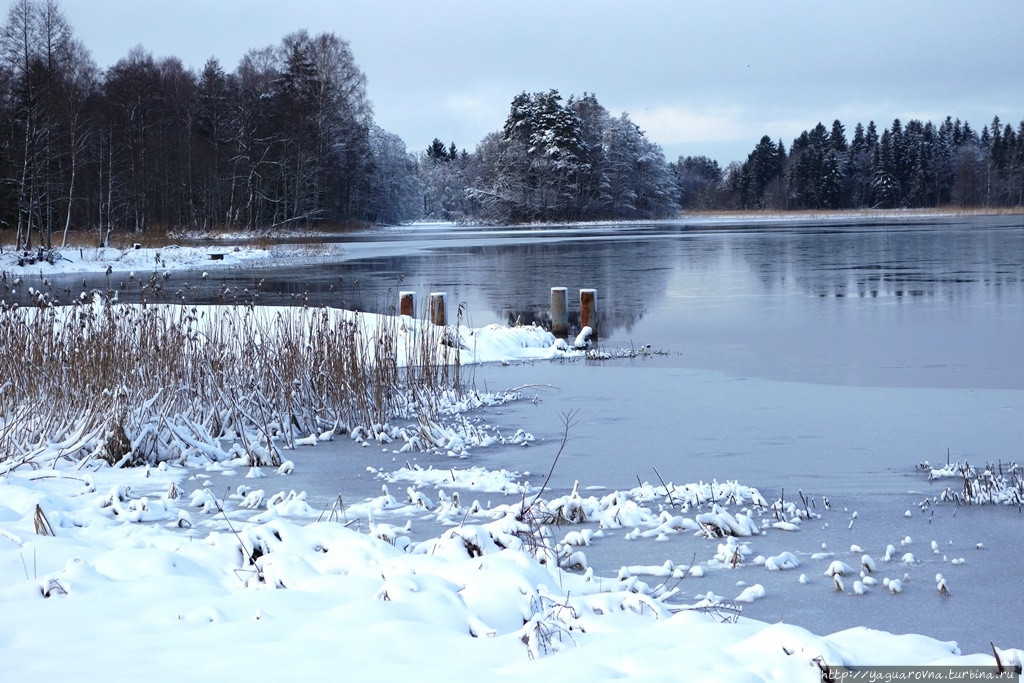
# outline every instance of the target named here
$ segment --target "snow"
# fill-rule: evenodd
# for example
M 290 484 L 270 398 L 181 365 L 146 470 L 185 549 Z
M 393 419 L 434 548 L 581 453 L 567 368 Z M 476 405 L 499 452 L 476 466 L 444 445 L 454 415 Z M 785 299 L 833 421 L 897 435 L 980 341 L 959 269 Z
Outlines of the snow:
M 324 672 L 342 670 L 352 679 L 477 680 L 607 680 L 623 678 L 677 680 L 819 680 L 819 665 L 994 665 L 992 653 L 963 654 L 955 643 L 914 634 L 899 635 L 861 627 L 821 635 L 792 624 L 754 620 L 708 590 L 688 604 L 679 591 L 718 573 L 753 571 L 766 578 L 806 564 L 834 580 L 785 579 L 820 600 L 852 580 L 852 592 L 834 598 L 900 602 L 925 586 L 933 598 L 952 601 L 944 574 L 929 582 L 885 578 L 874 592 L 876 564 L 862 549 L 879 552 L 885 544 L 848 546 L 860 557 L 861 575 L 829 552 L 801 553 L 759 546 L 804 537 L 819 518 L 735 481 L 645 484 L 617 491 L 575 486 L 570 494 L 544 496 L 544 513 L 572 529 L 537 531 L 550 537 L 549 554 L 532 550 L 521 514 L 539 492 L 522 469 L 401 465 L 367 470 L 381 494 L 327 514 L 288 483 L 304 462 L 299 451 L 277 469 L 243 466 L 225 459 L 200 466 L 123 469 L 100 466 L 8 471 L 0 481 L 0 631 L 0 676 L 5 680 L 118 680 L 165 671 L 206 680 L 323 678 Z M 506 362 L 582 356 L 537 327 L 457 327 L 462 363 Z M 209 261 L 209 250 L 168 248 L 68 254 L 52 271 L 202 267 L 207 270 L 271 258 L 259 250 L 224 250 L 224 261 Z M 597 576 L 584 555 L 610 534 L 671 544 L 685 534 L 712 544 L 702 561 L 624 565 L 617 575 Z M 529 450 L 538 442 L 532 434 L 452 419 L 432 426 L 434 440 L 453 456 L 498 446 Z M 748 606 L 782 599 L 770 585 L 754 582 L 733 599 Z M 486 508 L 459 500 L 459 491 L 509 496 L 513 502 Z M 399 431 L 350 436 L 391 449 L 410 442 Z M 293 443 L 314 454 L 333 447 L 333 433 L 298 437 Z M 901 571 L 920 562 L 889 543 L 883 560 Z M 1024 650 L 999 650 L 1003 663 L 1024 662 Z M 402 320 L 410 340 L 422 332 L 419 321 Z M 469 401 L 451 410 L 458 416 L 487 404 Z M 439 527 L 424 536 L 414 533 L 427 517 Z M 363 325 L 382 324 L 381 318 L 361 313 Z M 942 570 L 953 573 L 964 560 L 956 556 Z M 41 513 L 54 534 L 39 534 Z M 831 520 L 846 533 L 846 527 L 838 509 Z M 901 533 L 900 548 L 912 545 L 911 537 Z
M 74 470 L 18 470 L 0 481 L 0 597 L 5 613 L 19 615 L 0 624 L 0 640 L 12 644 L 0 667 L 6 678 L 44 677 L 95 680 L 141 675 L 171 665 L 178 676 L 233 677 L 258 658 L 262 677 L 315 675 L 342 661 L 352 677 L 414 676 L 419 680 L 512 680 L 545 675 L 591 679 L 714 675 L 772 680 L 817 680 L 816 657 L 834 666 L 884 661 L 925 663 L 992 662 L 990 654 L 962 658 L 954 644 L 863 629 L 818 636 L 802 628 L 742 618 L 725 624 L 706 609 L 728 603 L 707 594 L 691 605 L 670 603 L 641 578 L 697 582 L 714 563 L 689 568 L 672 564 L 624 567 L 618 577 L 599 580 L 589 571 L 565 571 L 543 562 L 517 540 L 513 507 L 483 511 L 436 537 L 410 541 L 410 524 L 371 523 L 368 534 L 322 516 L 295 490 L 271 495 L 243 487 L 221 502 L 203 479 L 177 467 L 116 469 L 105 466 L 85 472 Z M 681 516 L 643 512 L 647 504 L 675 492 L 697 492 L 723 488 L 705 484 L 646 486 L 595 497 L 574 493 L 548 503 L 601 519 L 601 508 L 647 529 L 700 528 L 680 523 Z M 407 484 L 410 496 L 424 502 L 416 486 L 428 484 L 477 490 L 507 487 L 517 474 L 473 468 L 449 471 L 407 467 L 373 474 L 386 481 Z M 751 555 L 747 542 L 729 534 L 719 546 L 717 565 L 725 569 Z M 734 600 L 741 604 L 770 598 L 763 584 L 746 586 Z M 786 552 L 763 561 L 780 569 L 800 566 L 795 554 Z M 44 511 L 56 535 L 38 535 L 33 526 L 37 507 Z M 596 535 L 585 525 L 564 543 L 584 548 Z M 717 521 L 730 514 L 721 496 L 709 504 Z M 727 487 L 748 500 L 763 497 L 755 490 L 733 483 Z M 287 654 L 266 657 L 262 650 L 287 641 Z M 192 529 L 179 529 L 180 512 L 200 520 Z M 206 473 L 222 476 L 224 465 L 210 463 Z M 895 594 L 905 589 L 895 578 L 886 585 Z M 837 559 L 829 570 L 853 571 Z M 275 473 L 253 481 L 284 481 Z M 185 483 L 185 496 L 167 495 Z M 253 505 L 231 505 L 244 495 Z M 854 593 L 868 592 L 857 580 Z M 382 494 L 394 501 L 385 483 Z
M 231 268 L 265 265 L 288 258 L 287 254 L 276 248 L 258 248 L 246 246 L 182 246 L 174 244 L 158 248 L 138 246 L 129 248 L 95 247 L 80 248 L 70 247 L 58 250 L 60 257 L 54 264 L 42 260 L 28 267 L 24 272 L 31 274 L 41 273 L 47 275 L 85 273 L 122 273 L 148 277 L 152 273 L 161 274 L 166 271 L 193 270 L 202 270 L 200 278 L 210 277 L 209 273 Z M 9 247 L 4 253 L 10 253 Z M 5 256 L 5 262 L 11 260 Z
M 829 566 L 824 574 L 827 576 L 842 576 L 853 572 L 853 569 L 845 563 L 839 560 L 834 560 Z
M 755 585 L 747 587 L 735 598 L 736 602 L 752 603 L 757 599 L 763 598 L 767 592 L 761 584 L 755 584 Z
M 792 553 L 787 551 L 775 556 L 767 558 L 765 565 L 766 569 L 775 571 L 795 568 L 800 566 L 800 560 Z

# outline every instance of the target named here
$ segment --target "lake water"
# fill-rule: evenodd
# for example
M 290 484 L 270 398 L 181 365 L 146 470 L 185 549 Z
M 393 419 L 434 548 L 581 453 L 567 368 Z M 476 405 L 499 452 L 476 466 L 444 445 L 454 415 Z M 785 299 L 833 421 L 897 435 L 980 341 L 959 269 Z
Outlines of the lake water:
M 646 225 L 480 230 L 435 226 L 368 235 L 346 242 L 347 261 L 328 266 L 235 274 L 231 287 L 251 287 L 263 277 L 261 300 L 324 302 L 387 312 L 399 290 L 448 292 L 450 308 L 461 302 L 471 326 L 545 319 L 551 286 L 598 288 L 600 344 L 606 348 L 649 345 L 667 354 L 622 361 L 535 363 L 477 368 L 471 373 L 478 388 L 521 387 L 527 400 L 483 412 L 483 419 L 508 431 L 523 427 L 538 437 L 534 446 L 476 449 L 466 461 L 429 453 L 399 455 L 385 447 L 360 448 L 348 440 L 294 453 L 295 475 L 270 487 L 305 489 L 313 506 L 326 506 L 342 492 L 349 502 L 380 494 L 380 482 L 365 469 L 395 470 L 407 462 L 440 468 L 478 466 L 516 470 L 535 484 L 546 475 L 562 434 L 562 415 L 578 410 L 567 447 L 553 474 L 551 495 L 565 494 L 577 481 L 597 494 L 663 478 L 676 483 L 730 479 L 759 488 L 769 499 L 802 491 L 820 503 L 829 496 L 833 509 L 798 533 L 775 532 L 749 541 L 755 555 L 794 551 L 805 565 L 793 572 L 768 572 L 758 567 L 717 573 L 680 585 L 684 599 L 710 591 L 730 599 L 740 592 L 739 582 L 764 584 L 767 594 L 743 613 L 766 621 L 785 620 L 825 633 L 859 625 L 957 640 L 966 651 L 1024 644 L 1024 595 L 1015 586 L 1022 562 L 1019 510 L 940 507 L 921 513 L 917 504 L 943 489 L 913 470 L 918 461 L 943 462 L 947 454 L 972 462 L 1021 460 L 1024 439 L 1024 219 L 1016 216 L 883 221 L 841 220 L 735 223 L 682 222 Z M 809 559 L 825 548 L 855 566 L 854 543 L 878 559 L 888 544 L 916 553 L 920 565 L 884 567 L 885 576 L 912 575 L 902 596 L 836 594 L 822 573 L 829 562 Z M 621 540 L 623 528 L 585 550 L 598 575 L 613 577 L 621 565 L 707 562 L 717 543 L 682 533 L 665 542 Z M 427 514 L 413 518 L 414 537 L 439 533 Z M 943 571 L 956 595 L 944 600 L 935 592 L 933 576 Z M 466 492 L 486 505 L 509 502 L 500 496 Z M 966 556 L 967 564 L 952 566 L 946 559 Z M 802 571 L 811 577 L 806 587 L 795 580 Z M 941 554 L 930 553 L 931 540 L 940 544 Z M 909 535 L 917 545 L 899 545 Z
M 601 343 L 613 347 L 645 344 L 678 353 L 682 365 L 756 377 L 858 385 L 1024 388 L 1024 229 L 1020 216 L 898 223 L 816 222 L 718 226 L 671 224 L 609 229 L 579 229 L 542 236 L 511 233 L 483 243 L 447 244 L 411 255 L 371 258 L 359 263 L 361 282 L 384 280 L 371 293 L 363 289 L 363 304 L 385 298 L 383 284 L 420 291 L 447 291 L 454 301 L 465 302 L 472 323 L 545 320 L 551 286 L 568 286 L 572 299 L 580 287 L 598 288 Z
M 606 347 L 651 346 L 674 354 L 679 365 L 751 377 L 852 385 L 924 387 L 1024 388 L 1024 216 L 886 220 L 845 219 L 716 223 L 704 221 L 557 228 L 458 228 L 450 226 L 424 226 L 338 237 L 346 256 L 340 263 L 223 272 L 203 283 L 195 274 L 176 274 L 162 286 L 168 294 L 187 284 L 190 302 L 217 302 L 226 286 L 229 300 L 250 300 L 257 291 L 261 304 L 320 303 L 377 312 L 394 311 L 398 290 L 415 290 L 422 305 L 430 291 L 447 291 L 450 311 L 463 304 L 467 324 L 546 322 L 551 286 L 569 288 L 571 317 L 577 314 L 576 292 L 582 287 L 598 289 L 600 342 Z M 87 277 L 89 287 L 117 286 L 116 277 Z
M 408 461 L 441 468 L 479 466 L 517 470 L 535 484 L 543 478 L 558 448 L 565 413 L 578 410 L 567 447 L 554 472 L 552 495 L 564 494 L 574 485 L 620 489 L 661 477 L 676 483 L 729 479 L 759 488 L 768 499 L 803 492 L 819 501 L 828 496 L 833 510 L 798 533 L 776 532 L 750 540 L 755 555 L 794 551 L 805 565 L 791 572 L 768 572 L 760 567 L 714 572 L 680 586 L 687 598 L 710 590 L 729 599 L 741 591 L 736 582 L 763 583 L 768 593 L 743 613 L 767 621 L 784 619 L 823 634 L 857 625 L 958 640 L 967 652 L 1024 645 L 1024 595 L 1016 584 L 1022 562 L 1019 510 L 939 507 L 920 513 L 917 504 L 944 488 L 913 472 L 916 462 L 965 458 L 971 462 L 1021 460 L 1024 443 L 1024 216 L 886 220 L 849 219 L 735 222 L 684 221 L 644 225 L 480 229 L 428 226 L 343 237 L 346 259 L 332 264 L 226 272 L 189 291 L 191 301 L 216 301 L 224 287 L 243 300 L 258 289 L 260 303 L 323 303 L 383 313 L 393 309 L 398 290 L 448 292 L 450 310 L 463 303 L 467 325 L 545 321 L 551 286 L 598 289 L 600 344 L 606 348 L 650 346 L 666 354 L 621 361 L 537 363 L 481 367 L 470 372 L 478 388 L 526 387 L 525 400 L 483 413 L 483 419 L 510 432 L 522 426 L 538 438 L 532 446 L 476 449 L 466 461 L 430 453 L 400 455 L 385 447 L 360 448 L 347 439 L 294 452 L 295 475 L 260 481 L 268 489 L 304 489 L 314 507 L 380 495 L 380 483 L 365 468 L 397 469 Z M 853 566 L 860 560 L 848 550 L 855 543 L 877 558 L 908 535 L 921 565 L 885 568 L 889 576 L 914 575 L 902 596 L 836 594 L 822 573 L 827 563 L 809 558 L 825 546 Z M 620 540 L 625 529 L 585 550 L 598 575 L 614 577 L 620 565 L 707 562 L 717 543 L 682 533 L 665 542 Z M 438 532 L 427 515 L 413 519 L 414 535 L 425 538 Z M 932 576 L 945 573 L 954 598 L 939 598 Z M 467 493 L 487 504 L 509 502 L 498 496 Z M 196 277 L 176 273 L 167 289 Z M 945 562 L 946 555 L 968 558 L 960 567 Z M 806 571 L 812 583 L 800 587 L 795 577 Z M 941 554 L 930 553 L 931 540 L 941 544 Z

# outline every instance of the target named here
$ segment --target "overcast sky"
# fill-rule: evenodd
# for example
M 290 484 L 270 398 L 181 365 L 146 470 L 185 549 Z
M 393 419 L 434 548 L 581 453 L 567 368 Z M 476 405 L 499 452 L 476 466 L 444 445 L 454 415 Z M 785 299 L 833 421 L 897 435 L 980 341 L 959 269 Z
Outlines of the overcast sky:
M 635 0 L 528 1 L 524 0 L 60 0 L 65 15 L 100 67 L 110 67 L 139 43 L 156 57 L 174 55 L 197 72 L 211 55 L 231 72 L 247 49 L 276 44 L 290 31 L 332 32 L 349 41 L 357 63 L 365 73 L 377 124 L 402 137 L 411 151 L 422 151 L 435 136 L 471 150 L 486 133 L 500 128 L 516 93 L 556 89 L 564 96 L 592 92 L 613 115 L 626 111 L 673 160 L 680 155 L 708 155 L 723 164 L 744 158 L 764 133 L 787 144 L 804 129 L 839 118 L 851 134 L 857 121 L 888 126 L 894 118 L 941 121 L 947 114 L 969 121 L 978 130 L 996 114 L 1016 127 L 1024 117 L 1024 0 L 963 1 L 943 0 L 830 2 Z

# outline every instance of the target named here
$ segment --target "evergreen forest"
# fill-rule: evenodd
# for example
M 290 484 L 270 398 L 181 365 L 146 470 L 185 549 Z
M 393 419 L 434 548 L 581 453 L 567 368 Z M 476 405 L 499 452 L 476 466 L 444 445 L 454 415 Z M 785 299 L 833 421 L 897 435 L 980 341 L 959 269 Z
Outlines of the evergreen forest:
M 805 210 L 954 207 L 1021 207 L 1024 203 L 1024 120 L 1015 128 L 996 117 L 977 132 L 968 123 L 948 117 L 937 126 L 931 122 L 895 120 L 879 134 L 875 123 L 856 124 L 851 138 L 838 119 L 828 129 L 821 123 L 799 135 L 787 149 L 783 141 L 763 136 L 743 163 L 735 162 L 723 170 L 716 162 L 705 157 L 681 157 L 674 166 L 682 209 L 740 209 Z

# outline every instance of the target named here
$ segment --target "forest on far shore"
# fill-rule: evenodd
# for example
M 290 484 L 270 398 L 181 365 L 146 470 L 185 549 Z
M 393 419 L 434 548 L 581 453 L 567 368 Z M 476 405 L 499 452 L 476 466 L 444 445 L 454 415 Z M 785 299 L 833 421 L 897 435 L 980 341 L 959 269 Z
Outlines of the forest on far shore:
M 952 117 L 939 123 L 895 120 L 880 133 L 873 121 L 848 131 L 840 121 L 815 126 L 789 143 L 765 134 L 745 159 L 724 166 L 706 156 L 685 156 L 671 163 L 627 114 L 611 115 L 591 92 L 564 98 L 555 90 L 514 95 L 504 124 L 469 149 L 436 138 L 426 150 L 409 151 L 401 138 L 375 125 L 364 76 L 346 40 L 330 33 L 291 32 L 279 44 L 250 50 L 230 73 L 213 57 L 196 73 L 174 57 L 156 58 L 139 46 L 107 70 L 99 70 L 54 0 L 14 0 L 0 32 L 0 237 L 22 249 L 62 245 L 70 233 L 90 233 L 97 244 L 108 244 L 112 235 L 182 231 L 243 230 L 267 235 L 293 228 L 329 228 L 430 219 L 475 223 L 516 223 L 667 218 L 689 210 L 807 210 L 944 207 L 1019 207 L 1024 205 L 1024 120 L 1015 128 L 996 117 L 978 130 Z

